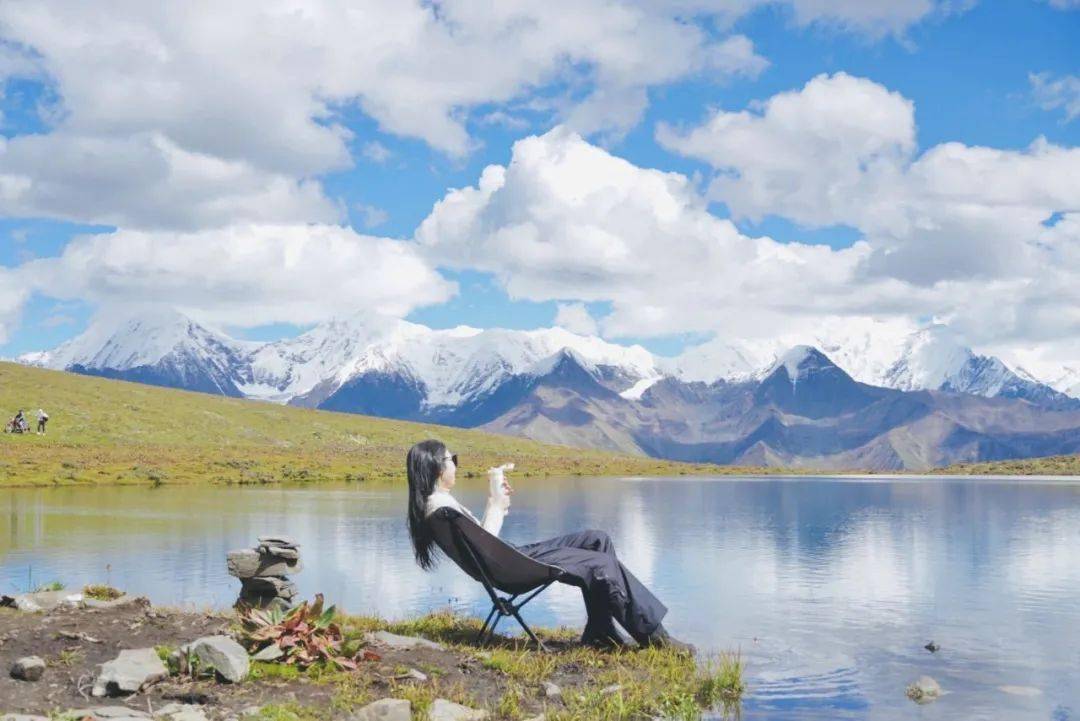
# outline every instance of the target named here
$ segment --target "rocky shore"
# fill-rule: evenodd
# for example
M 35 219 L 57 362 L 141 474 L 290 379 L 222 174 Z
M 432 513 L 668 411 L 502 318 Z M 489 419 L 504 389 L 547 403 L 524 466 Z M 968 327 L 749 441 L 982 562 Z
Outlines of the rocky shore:
M 539 653 L 516 638 L 498 638 L 484 649 L 471 644 L 479 622 L 447 612 L 397 624 L 374 618 L 341 616 L 328 610 L 349 657 L 337 663 L 321 659 L 309 664 L 296 663 L 278 648 L 275 660 L 259 660 L 236 613 L 155 608 L 144 598 L 97 599 L 62 590 L 4 598 L 0 613 L 0 721 L 147 721 L 311 721 L 322 719 L 357 721 L 442 721 L 491 719 L 560 721 L 564 719 L 697 718 L 706 705 L 736 709 L 742 682 L 730 659 L 715 659 L 705 667 L 677 653 L 657 649 L 603 652 L 580 646 L 571 630 L 542 631 L 551 652 Z

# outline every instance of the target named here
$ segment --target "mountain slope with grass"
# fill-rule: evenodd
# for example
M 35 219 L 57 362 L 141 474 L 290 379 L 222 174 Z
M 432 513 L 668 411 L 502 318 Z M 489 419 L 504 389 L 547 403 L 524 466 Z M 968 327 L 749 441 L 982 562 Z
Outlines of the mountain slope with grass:
M 664 475 L 745 472 L 752 469 L 672 462 L 638 456 L 547 444 L 473 430 L 329 412 L 190 392 L 0 362 L 0 412 L 5 421 L 22 408 L 32 420 L 39 406 L 50 414 L 47 436 L 0 434 L 0 485 L 99 483 L 268 483 L 286 481 L 404 481 L 404 456 L 410 444 L 428 437 L 440 438 L 461 455 L 463 475 L 480 473 L 498 462 L 515 461 L 519 475 Z

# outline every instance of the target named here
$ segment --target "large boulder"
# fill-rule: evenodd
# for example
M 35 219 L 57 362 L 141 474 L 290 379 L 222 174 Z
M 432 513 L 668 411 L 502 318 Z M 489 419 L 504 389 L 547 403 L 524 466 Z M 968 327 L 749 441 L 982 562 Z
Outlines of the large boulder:
M 177 661 L 177 667 L 181 673 L 201 674 L 214 672 L 223 680 L 234 683 L 238 682 L 247 677 L 250 669 L 249 657 L 245 649 L 231 637 L 220 635 L 200 638 L 193 642 L 180 647 L 173 656 Z
M 136 692 L 168 676 L 168 670 L 153 648 L 138 649 L 121 651 L 118 657 L 112 661 L 104 663 L 92 689 L 92 695 L 96 697 L 124 695 Z

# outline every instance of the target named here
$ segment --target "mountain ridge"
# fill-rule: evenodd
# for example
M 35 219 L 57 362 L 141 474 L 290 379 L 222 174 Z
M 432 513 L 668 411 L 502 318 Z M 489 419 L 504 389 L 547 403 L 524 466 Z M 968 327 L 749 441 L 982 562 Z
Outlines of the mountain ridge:
M 764 368 L 706 380 L 693 380 L 703 369 L 683 373 L 671 359 L 658 358 L 639 346 L 622 346 L 557 328 L 522 331 L 460 327 L 440 331 L 406 321 L 357 316 L 330 321 L 292 339 L 262 344 L 234 340 L 175 313 L 153 316 L 162 328 L 143 318 L 121 320 L 111 336 L 100 326 L 54 351 L 26 358 L 28 362 L 63 364 L 75 372 L 324 409 L 489 430 L 547 441 L 683 460 L 833 468 L 919 469 L 954 462 L 1070 452 L 1080 446 L 1069 433 L 1080 429 L 1080 402 L 1012 371 L 1000 359 L 974 354 L 936 328 L 910 335 L 900 360 L 888 366 L 896 388 L 860 382 L 817 347 L 798 345 L 776 354 Z M 863 368 L 887 366 L 880 354 Z M 726 356 L 746 360 L 752 353 Z

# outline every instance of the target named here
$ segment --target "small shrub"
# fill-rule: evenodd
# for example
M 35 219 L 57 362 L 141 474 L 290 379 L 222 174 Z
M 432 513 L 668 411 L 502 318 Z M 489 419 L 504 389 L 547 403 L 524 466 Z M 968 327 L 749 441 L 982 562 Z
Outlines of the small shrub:
M 124 592 L 110 586 L 103 584 L 92 584 L 83 587 L 83 595 L 88 598 L 104 601 L 114 600 L 124 595 Z
M 322 594 L 317 594 L 313 603 L 304 602 L 285 612 L 275 609 L 245 609 L 240 612 L 241 631 L 241 642 L 253 654 L 272 645 L 277 645 L 284 653 L 282 664 L 294 664 L 304 669 L 319 661 L 331 662 L 342 668 L 354 670 L 358 667 L 355 661 L 342 653 L 343 637 L 340 629 L 334 621 L 335 610 L 333 606 L 323 610 L 324 603 Z

